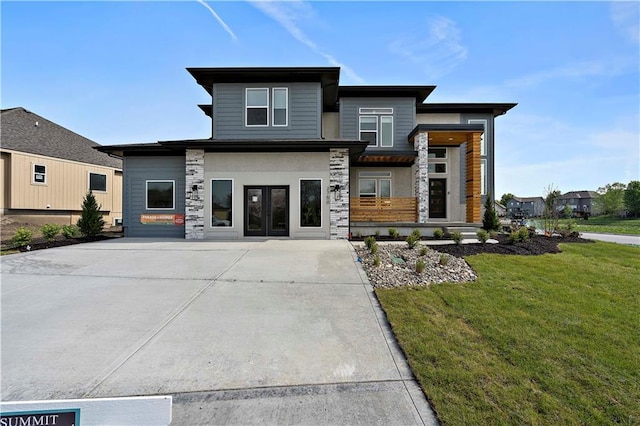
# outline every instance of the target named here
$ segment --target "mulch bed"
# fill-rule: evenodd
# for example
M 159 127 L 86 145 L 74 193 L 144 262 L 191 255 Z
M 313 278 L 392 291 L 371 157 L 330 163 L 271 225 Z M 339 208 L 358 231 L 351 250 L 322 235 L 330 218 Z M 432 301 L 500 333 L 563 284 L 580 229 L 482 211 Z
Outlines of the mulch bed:
M 24 252 L 66 246 L 90 242 L 107 240 L 119 237 L 116 235 L 105 235 L 107 234 L 90 237 L 82 237 L 67 239 L 59 237 L 56 240 L 49 242 L 39 239 L 35 240 L 27 246 L 15 247 L 3 247 L 3 250 L 19 250 L 20 252 Z
M 532 238 L 526 242 L 510 243 L 508 236 L 500 235 L 496 238 L 499 244 L 483 244 L 477 243 L 473 244 L 432 246 L 432 248 L 440 252 L 460 257 L 468 256 L 483 253 L 514 255 L 540 255 L 548 253 L 560 253 L 561 251 L 558 246 L 559 243 L 593 243 L 592 240 L 585 239 L 578 237 L 548 237 L 539 235 Z

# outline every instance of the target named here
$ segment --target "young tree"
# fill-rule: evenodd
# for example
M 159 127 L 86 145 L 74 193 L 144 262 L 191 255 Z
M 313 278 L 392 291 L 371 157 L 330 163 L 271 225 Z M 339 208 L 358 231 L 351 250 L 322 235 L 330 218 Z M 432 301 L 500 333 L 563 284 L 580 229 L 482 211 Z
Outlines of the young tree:
M 515 195 L 511 193 L 506 193 L 504 194 L 503 194 L 500 200 L 500 204 L 501 204 L 506 207 L 508 202 L 514 198 L 515 198 Z
M 94 236 L 100 234 L 105 224 L 105 222 L 100 212 L 101 206 L 97 204 L 95 197 L 90 190 L 83 200 L 81 216 L 77 223 L 77 225 L 83 236 Z
M 485 205 L 485 210 L 483 218 L 483 227 L 486 231 L 499 230 L 500 224 L 499 219 L 497 213 L 495 209 L 494 202 L 491 194 L 487 194 Z
M 625 206 L 628 211 L 636 217 L 640 214 L 640 181 L 632 181 L 628 184 L 623 197 Z
M 555 206 L 557 201 L 562 194 L 552 183 L 545 190 L 543 219 L 545 235 L 550 235 L 558 228 L 559 216 L 559 212 Z
M 609 215 L 616 215 L 620 213 L 624 210 L 625 203 L 624 202 L 624 196 L 626 185 L 616 182 L 612 184 L 608 184 L 604 187 L 598 188 L 597 192 L 601 195 L 595 200 L 596 205 L 598 206 L 601 213 Z

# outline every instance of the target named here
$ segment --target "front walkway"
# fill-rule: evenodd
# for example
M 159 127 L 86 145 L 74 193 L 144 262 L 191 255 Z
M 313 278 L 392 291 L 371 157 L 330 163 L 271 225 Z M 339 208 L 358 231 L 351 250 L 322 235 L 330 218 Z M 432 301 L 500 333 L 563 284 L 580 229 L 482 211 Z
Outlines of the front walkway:
M 303 241 L 225 242 L 136 239 L 121 239 L 6 256 L 1 259 L 2 285 L 2 401 L 145 395 L 174 395 L 173 424 L 436 424 L 435 418 L 403 358 L 350 244 L 345 241 Z

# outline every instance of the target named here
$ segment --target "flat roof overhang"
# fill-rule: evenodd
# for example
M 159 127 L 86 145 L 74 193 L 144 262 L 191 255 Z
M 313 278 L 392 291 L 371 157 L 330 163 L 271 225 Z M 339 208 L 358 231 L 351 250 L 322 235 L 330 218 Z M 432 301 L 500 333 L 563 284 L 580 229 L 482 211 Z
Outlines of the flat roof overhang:
M 327 109 L 335 108 L 337 97 L 340 71 L 340 67 L 250 67 L 212 68 L 188 67 L 187 70 L 206 91 L 211 95 L 213 94 L 213 85 L 221 83 L 281 83 L 314 82 L 320 83 L 323 89 L 323 107 Z
M 487 113 L 491 114 L 495 117 L 503 115 L 518 104 L 516 103 L 428 103 L 426 104 L 417 104 L 416 109 L 416 114 L 427 113 Z
M 415 98 L 417 103 L 421 103 L 432 93 L 436 86 L 393 86 L 389 85 L 379 86 L 366 86 L 340 86 L 338 90 L 338 97 L 360 97 L 364 98 L 379 97 L 411 97 Z
M 387 167 L 400 166 L 409 166 L 413 165 L 418 154 L 418 151 L 399 151 L 365 150 L 357 159 L 352 162 L 352 166 L 383 166 Z
M 434 146 L 438 145 L 443 146 L 458 146 L 466 142 L 472 133 L 484 133 L 484 125 L 475 123 L 473 124 L 420 124 L 416 126 L 408 136 L 409 143 L 413 143 L 417 134 L 424 132 L 428 133 L 429 145 Z
M 327 152 L 333 148 L 337 149 L 342 148 L 349 149 L 350 159 L 356 159 L 368 146 L 368 141 L 352 140 L 325 140 L 321 139 L 299 140 L 248 140 L 194 139 L 192 140 L 164 141 L 145 144 L 130 144 L 103 146 L 96 147 L 99 151 L 122 157 L 130 155 L 134 156 L 158 154 L 158 155 L 181 154 L 187 149 L 202 149 L 206 152 L 246 153 L 271 152 Z

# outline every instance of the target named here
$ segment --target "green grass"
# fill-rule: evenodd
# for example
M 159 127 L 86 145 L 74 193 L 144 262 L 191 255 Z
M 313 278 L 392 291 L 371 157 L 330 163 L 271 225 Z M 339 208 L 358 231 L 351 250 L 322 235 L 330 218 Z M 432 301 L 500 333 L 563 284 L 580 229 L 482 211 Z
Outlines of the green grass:
M 613 234 L 617 234 L 640 235 L 640 219 L 621 219 L 616 217 L 604 216 L 598 216 L 596 217 L 592 217 L 587 220 L 566 219 L 560 220 L 560 223 L 566 223 L 570 222 L 574 224 L 577 231 L 582 232 L 608 233 Z
M 598 242 L 591 244 L 563 244 L 561 254 L 536 256 L 477 255 L 467 259 L 480 276 L 476 283 L 434 285 L 428 288 L 378 289 L 377 294 L 414 372 L 443 424 L 458 425 L 545 424 L 549 425 L 596 424 L 640 424 L 640 248 Z

